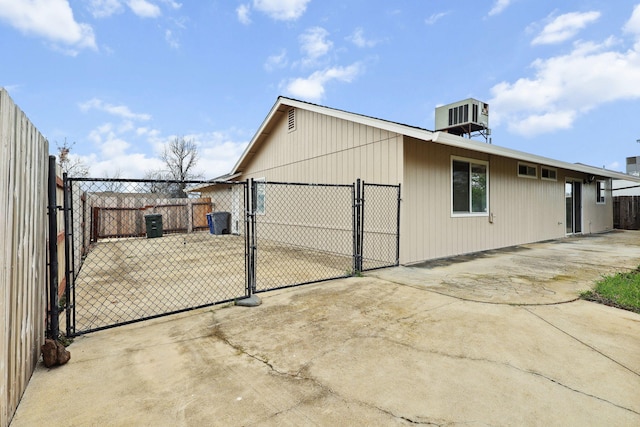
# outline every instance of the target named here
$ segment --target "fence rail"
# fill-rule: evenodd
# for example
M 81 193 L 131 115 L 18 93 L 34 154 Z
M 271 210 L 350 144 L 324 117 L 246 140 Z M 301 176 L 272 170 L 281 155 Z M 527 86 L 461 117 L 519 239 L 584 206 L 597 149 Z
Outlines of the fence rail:
M 47 222 L 46 210 L 47 202 L 48 142 L 38 131 L 23 112 L 15 105 L 5 90 L 0 87 L 0 178 L 3 183 L 0 188 L 0 241 L 2 252 L 0 259 L 0 317 L 2 325 L 0 332 L 0 425 L 8 425 L 13 416 L 39 358 L 40 348 L 44 340 L 47 300 L 47 254 L 46 250 Z

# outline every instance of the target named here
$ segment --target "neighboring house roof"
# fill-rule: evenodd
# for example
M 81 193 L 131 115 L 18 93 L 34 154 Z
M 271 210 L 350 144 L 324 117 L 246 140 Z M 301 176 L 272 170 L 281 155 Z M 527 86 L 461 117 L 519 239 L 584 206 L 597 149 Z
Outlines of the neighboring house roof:
M 185 189 L 186 192 L 197 192 L 205 188 L 209 187 L 213 184 L 221 184 L 229 182 L 235 178 L 241 175 L 240 173 L 229 173 L 222 175 L 207 181 L 206 183 L 196 184 Z
M 277 100 L 249 144 L 232 170 L 230 174 L 236 176 L 242 173 L 243 169 L 260 149 L 261 145 L 269 135 L 278 121 L 274 119 L 286 114 L 291 107 L 298 108 L 357 123 L 404 135 L 425 141 L 514 159 L 554 167 L 586 173 L 596 176 L 640 182 L 640 178 L 623 173 L 577 163 L 570 163 L 481 142 L 465 138 L 444 132 L 434 132 L 426 129 L 349 112 L 280 96 Z

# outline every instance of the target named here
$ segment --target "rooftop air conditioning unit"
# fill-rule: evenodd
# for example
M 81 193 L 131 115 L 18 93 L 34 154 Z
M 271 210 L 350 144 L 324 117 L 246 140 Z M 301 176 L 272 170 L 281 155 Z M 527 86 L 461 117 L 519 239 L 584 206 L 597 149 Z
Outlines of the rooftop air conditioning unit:
M 471 134 L 475 132 L 480 132 L 489 135 L 490 133 L 488 125 L 489 104 L 471 98 L 465 100 L 435 108 L 435 125 L 436 131 L 445 131 L 457 135 Z

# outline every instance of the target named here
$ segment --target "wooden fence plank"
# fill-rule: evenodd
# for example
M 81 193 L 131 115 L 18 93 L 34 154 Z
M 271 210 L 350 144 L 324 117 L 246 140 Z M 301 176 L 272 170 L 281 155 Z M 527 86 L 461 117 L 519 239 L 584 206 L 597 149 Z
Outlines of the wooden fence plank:
M 614 222 L 614 228 L 633 230 L 640 230 L 640 196 L 613 196 Z
M 46 217 L 47 195 L 46 187 L 48 156 L 48 143 L 26 116 L 13 102 L 4 89 L 0 88 L 0 174 L 3 184 L 0 189 L 0 274 L 0 314 L 4 327 L 0 329 L 0 425 L 8 425 L 28 384 L 39 358 L 40 346 L 44 340 L 47 277 L 46 252 L 46 236 L 47 224 Z

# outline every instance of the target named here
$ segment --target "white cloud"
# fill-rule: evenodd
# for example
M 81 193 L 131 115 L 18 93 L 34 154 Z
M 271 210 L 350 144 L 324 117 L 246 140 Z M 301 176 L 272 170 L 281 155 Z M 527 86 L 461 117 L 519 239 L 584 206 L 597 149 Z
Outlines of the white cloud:
M 176 10 L 181 8 L 182 6 L 182 4 L 177 2 L 173 0 L 160 0 L 164 3 L 168 5 L 172 8 Z
M 164 169 L 165 165 L 160 157 L 165 147 L 176 135 L 162 136 L 158 130 L 145 127 L 134 128 L 129 120 L 125 120 L 119 125 L 105 123 L 94 128 L 86 138 L 95 145 L 97 150 L 89 156 L 79 156 L 89 166 L 91 176 L 114 176 L 119 170 L 121 178 L 143 178 L 148 171 Z M 208 179 L 228 173 L 247 146 L 248 142 L 237 136 L 241 133 L 232 129 L 224 131 L 183 135 L 186 139 L 194 141 L 198 148 L 199 159 L 196 168 L 196 172 L 201 173 Z M 151 149 L 149 154 L 142 153 L 140 147 L 146 147 Z
M 526 136 L 530 136 L 552 132 L 559 130 L 570 129 L 577 115 L 576 111 L 564 110 L 554 111 L 539 114 L 532 114 L 524 118 L 515 125 L 509 125 L 509 129 L 514 133 Z
M 328 53 L 334 45 L 330 40 L 326 40 L 329 34 L 323 27 L 313 27 L 308 29 L 302 34 L 299 36 L 300 48 L 305 56 L 302 61 L 304 65 L 311 65 L 315 64 L 317 60 Z
M 488 15 L 491 16 L 499 14 L 503 11 L 509 6 L 512 1 L 513 0 L 496 0 L 495 4 L 489 12 Z
M 534 135 L 572 127 L 577 118 L 604 103 L 630 99 L 640 99 L 640 44 L 636 44 L 634 48 L 626 51 L 615 51 L 616 38 L 611 37 L 602 43 L 586 42 L 575 43 L 572 51 L 568 54 L 534 61 L 531 66 L 535 71 L 534 76 L 521 78 L 512 83 L 502 82 L 494 86 L 491 90 L 493 98 L 489 102 L 492 106 L 492 125 L 498 125 L 505 122 L 511 132 L 524 135 Z
M 94 98 L 90 100 L 79 104 L 81 111 L 86 112 L 92 109 L 94 109 L 105 112 L 123 118 L 127 119 L 145 121 L 151 118 L 150 114 L 140 113 L 133 113 L 127 106 L 121 105 L 118 106 L 106 103 L 99 99 Z
M 165 29 L 165 40 L 171 48 L 177 49 L 181 46 L 177 38 L 171 30 L 167 29 L 166 31 Z
M 102 145 L 101 149 L 101 153 L 104 157 L 109 158 L 119 157 L 125 155 L 126 151 L 131 145 L 126 141 L 122 139 L 112 136 Z
M 90 0 L 88 7 L 91 14 L 96 18 L 103 18 L 108 17 L 123 10 L 120 0 Z
M 305 12 L 307 4 L 311 0 L 253 0 L 253 8 L 264 13 L 276 20 L 288 21 L 297 20 Z
M 199 159 L 197 169 L 203 173 L 205 179 L 211 179 L 230 172 L 248 144 L 248 141 L 237 141 L 232 132 L 223 131 L 225 132 L 216 132 L 187 136 L 198 143 L 199 151 Z
M 283 49 L 279 54 L 272 55 L 268 57 L 266 62 L 264 65 L 265 70 L 270 71 L 277 69 L 286 67 L 288 63 L 287 58 L 287 50 Z
M 34 0 L 28 1 L 0 0 L 0 20 L 4 21 L 15 28 L 27 34 L 43 37 L 57 45 L 63 45 L 66 52 L 73 55 L 77 54 L 77 49 L 91 48 L 97 49 L 93 30 L 90 25 L 76 22 L 71 8 L 67 0 Z
M 158 158 L 148 156 L 142 153 L 127 153 L 109 157 L 99 157 L 94 154 L 89 156 L 81 157 L 89 167 L 91 176 L 100 177 L 112 177 L 119 171 L 119 177 L 126 179 L 142 179 L 147 171 L 161 169 L 163 165 L 162 161 Z
M 571 38 L 588 25 L 598 20 L 601 15 L 600 12 L 594 11 L 588 12 L 572 12 L 558 16 L 546 25 L 538 36 L 533 39 L 532 45 L 560 43 Z
M 308 100 L 319 100 L 323 98 L 326 84 L 334 80 L 349 83 L 359 75 L 362 67 L 359 63 L 355 63 L 346 67 L 334 67 L 312 73 L 308 78 L 296 78 L 290 81 L 286 84 L 285 91 L 296 97 Z
M 633 34 L 640 37 L 640 4 L 635 6 L 632 15 L 623 28 L 625 32 Z
M 379 42 L 376 40 L 368 39 L 364 37 L 364 31 L 362 27 L 358 27 L 347 39 L 358 47 L 363 48 L 369 47 L 373 47 Z
M 161 11 L 158 6 L 146 0 L 128 0 L 127 4 L 134 14 L 140 17 L 145 18 L 155 18 L 161 15 Z
M 142 18 L 156 18 L 160 16 L 162 12 L 159 6 L 147 0 L 90 0 L 87 7 L 91 14 L 96 18 L 105 18 L 124 11 L 123 3 L 126 3 L 129 8 L 133 13 Z M 174 10 L 180 9 L 183 5 L 172 0 L 158 0 Z
M 241 4 L 236 10 L 237 15 L 238 19 L 241 23 L 245 25 L 249 25 L 251 23 L 250 14 L 250 9 L 249 5 L 245 4 Z
M 426 25 L 432 25 L 436 23 L 439 20 L 450 13 L 451 12 L 442 12 L 438 13 L 435 13 L 425 20 Z

